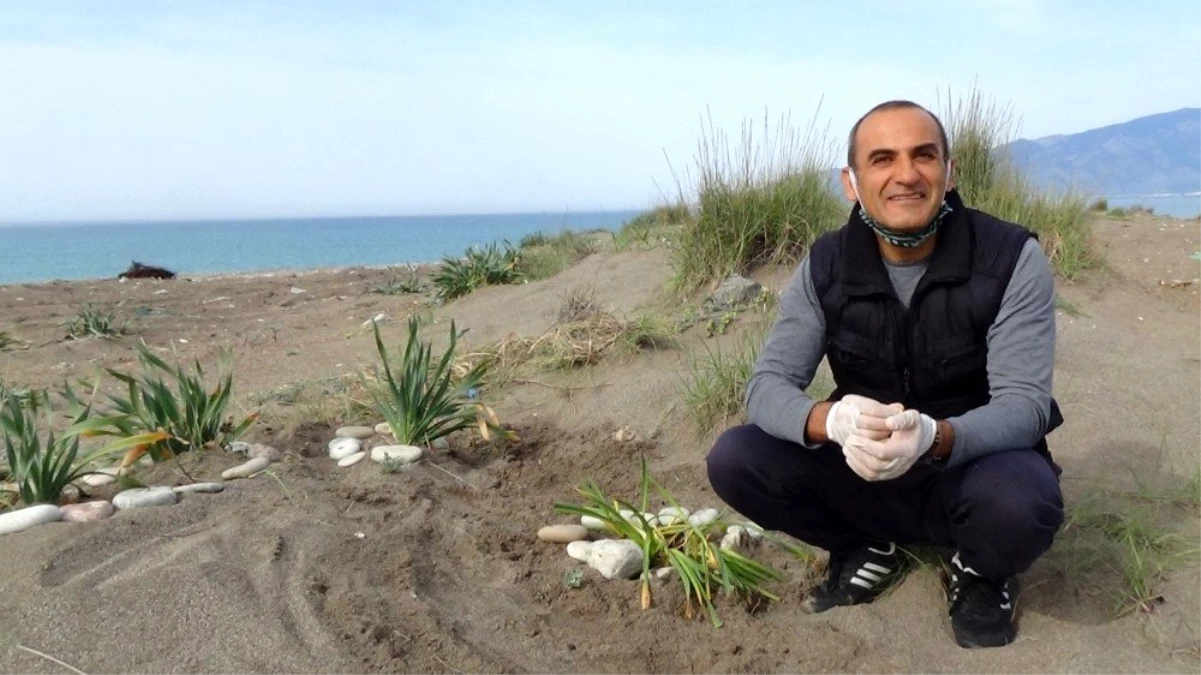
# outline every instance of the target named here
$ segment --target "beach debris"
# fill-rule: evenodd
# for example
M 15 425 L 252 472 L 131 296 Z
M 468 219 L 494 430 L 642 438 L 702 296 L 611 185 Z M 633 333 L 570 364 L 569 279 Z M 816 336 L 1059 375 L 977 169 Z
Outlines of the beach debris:
M 718 509 L 710 508 L 705 508 L 697 511 L 687 517 L 687 522 L 694 527 L 702 527 L 716 521 L 719 515 Z
M 115 508 L 111 502 L 100 500 L 102 501 L 92 501 L 66 505 L 61 508 L 61 519 L 66 522 L 92 522 L 107 519 L 114 513 Z
M 614 435 L 614 440 L 620 443 L 628 442 L 633 440 L 637 437 L 636 433 L 627 426 L 617 430 Z
M 567 544 L 566 551 L 568 556 L 581 562 L 587 562 L 590 550 L 593 542 L 584 540 L 573 541 Z
M 678 522 L 685 522 L 690 515 L 690 511 L 684 507 L 668 506 L 660 510 L 658 514 L 658 520 L 661 525 L 667 526 L 672 525 Z
M 225 488 L 225 484 L 218 482 L 201 482 L 176 486 L 172 489 L 178 494 L 205 493 L 215 493 L 222 492 Z
M 715 309 L 724 311 L 735 309 L 742 305 L 748 304 L 756 299 L 762 291 L 762 286 L 757 282 L 734 273 L 724 281 L 706 298 L 706 303 Z
M 301 288 L 294 286 L 290 288 L 290 293 L 295 295 L 307 293 L 307 291 Z
M 222 472 L 221 477 L 224 480 L 228 480 L 242 478 L 248 478 L 262 471 L 268 467 L 271 461 L 264 457 L 259 457 L 250 460 L 240 465 L 233 467 Z
M 370 319 L 369 319 L 360 324 L 364 327 L 369 327 L 373 324 L 383 323 L 388 317 L 386 313 L 380 312 Z
M 43 524 L 60 520 L 62 516 L 60 507 L 49 504 L 39 504 L 0 514 L 0 534 L 5 534 L 19 532 Z
M 361 451 L 362 442 L 356 438 L 336 438 L 328 444 L 329 458 L 336 460 L 340 460 L 346 457 Z
M 161 486 L 157 487 L 134 488 L 125 490 L 116 494 L 112 501 L 114 507 L 121 510 L 157 506 L 171 505 L 177 503 L 179 497 L 172 487 Z
M 410 464 L 419 460 L 424 453 L 420 447 L 405 445 L 386 445 L 376 447 L 371 450 L 371 459 L 377 463 L 392 462 L 396 462 L 402 465 Z
M 588 539 L 589 533 L 587 529 L 581 525 L 571 524 L 563 525 L 551 525 L 540 528 L 537 532 L 538 539 L 542 541 L 556 543 L 567 543 Z
M 344 468 L 358 463 L 367 456 L 367 452 L 363 451 L 361 451 L 345 456 L 338 460 L 337 465 Z
M 339 438 L 368 439 L 376 433 L 372 427 L 364 426 L 347 426 L 338 428 L 335 432 L 335 436 Z
M 592 543 L 588 551 L 587 564 L 607 579 L 633 579 L 642 571 L 643 553 L 639 545 L 629 539 L 603 539 Z
M 242 454 L 248 454 L 252 444 L 241 441 L 235 441 L 226 445 L 226 450 L 230 452 Z
M 1172 288 L 1183 288 L 1201 282 L 1201 279 L 1194 279 L 1182 280 L 1176 279 L 1178 280 L 1160 280 L 1159 285 L 1163 287 Z
M 130 267 L 125 271 L 117 275 L 119 279 L 138 279 L 142 278 L 165 279 L 172 279 L 176 277 L 176 273 L 164 268 L 150 265 L 146 265 L 136 261 L 133 261 Z

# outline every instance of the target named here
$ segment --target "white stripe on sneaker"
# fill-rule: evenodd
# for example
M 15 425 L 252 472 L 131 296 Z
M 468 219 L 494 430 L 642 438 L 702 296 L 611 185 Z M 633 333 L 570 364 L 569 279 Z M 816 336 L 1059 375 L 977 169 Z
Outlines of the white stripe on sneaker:
M 870 571 L 863 569 L 861 569 L 856 572 L 856 577 L 862 577 L 871 581 L 877 584 L 883 577 Z
M 850 583 L 864 588 L 869 590 L 873 588 L 873 584 L 871 584 L 857 577 L 853 577 L 850 581 Z
M 891 569 L 871 562 L 867 562 L 863 564 L 863 569 L 867 569 L 882 574 L 887 574 L 891 572 Z

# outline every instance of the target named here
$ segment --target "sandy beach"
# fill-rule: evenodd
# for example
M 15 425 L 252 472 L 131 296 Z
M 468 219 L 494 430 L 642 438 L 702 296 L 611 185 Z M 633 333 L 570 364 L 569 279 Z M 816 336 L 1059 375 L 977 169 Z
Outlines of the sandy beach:
M 703 459 L 719 430 L 699 435 L 679 393 L 692 353 L 734 342 L 755 320 L 740 314 L 724 335 L 709 338 L 701 324 L 682 333 L 678 347 L 609 356 L 595 366 L 542 373 L 489 391 L 487 401 L 521 440 L 497 447 L 462 434 L 412 467 L 389 474 L 370 461 L 342 470 L 327 456 L 326 445 L 339 425 L 382 421 L 354 407 L 354 376 L 378 360 L 368 321 L 382 313 L 385 343 L 399 350 L 407 315 L 424 315 L 430 335 L 444 335 L 453 318 L 470 350 L 510 336 L 535 337 L 550 329 L 565 295 L 590 286 L 599 305 L 618 317 L 678 312 L 681 302 L 666 295 L 670 250 L 598 251 L 549 280 L 488 288 L 432 309 L 423 295 L 379 295 L 368 291 L 392 276 L 388 269 L 358 268 L 119 282 L 115 279 L 0 286 L 0 327 L 22 343 L 0 353 L 0 379 L 11 385 L 44 387 L 137 366 L 136 341 L 215 370 L 221 349 L 233 350 L 237 410 L 263 413 L 245 440 L 268 443 L 284 453 L 271 474 L 233 483 L 221 494 L 190 496 L 175 506 L 130 510 L 96 523 L 53 523 L 0 538 L 0 672 L 70 672 L 32 649 L 88 672 L 1201 672 L 1201 573 L 1196 555 L 1179 560 L 1157 581 L 1154 605 L 1115 616 L 1116 579 L 1070 553 L 1071 530 L 1023 579 L 1018 642 L 1003 649 L 968 651 L 954 645 L 936 570 L 919 567 L 895 590 L 875 603 L 812 616 L 801 613 L 800 598 L 817 577 L 813 567 L 766 543 L 753 553 L 781 571 L 780 602 L 751 611 L 731 599 L 718 602 L 724 628 L 684 618 L 678 580 L 655 582 L 655 607 L 642 611 L 635 581 L 607 581 L 591 572 L 580 589 L 563 584 L 563 573 L 577 566 L 558 545 L 536 540 L 538 527 L 572 520 L 553 511 L 554 501 L 577 501 L 573 487 L 589 477 L 616 495 L 635 496 L 639 454 L 646 454 L 653 475 L 689 507 L 722 507 L 707 484 Z M 1098 218 L 1092 233 L 1107 266 L 1060 285 L 1055 391 L 1067 421 L 1050 439 L 1069 505 L 1091 495 L 1174 491 L 1197 476 L 1201 438 L 1201 284 L 1197 284 L 1201 221 L 1139 216 L 1123 220 Z M 214 478 L 238 458 L 212 450 L 138 471 L 138 480 L 151 486 Z M 64 340 L 64 325 L 84 302 L 116 306 L 130 321 L 129 334 L 114 340 Z M 1201 517 L 1196 508 L 1166 505 L 1157 511 L 1166 530 L 1201 543 Z M 774 292 L 786 285 L 791 269 L 765 268 L 754 277 Z M 635 433 L 632 441 L 613 438 L 622 427 Z M 700 307 L 703 292 L 685 302 Z

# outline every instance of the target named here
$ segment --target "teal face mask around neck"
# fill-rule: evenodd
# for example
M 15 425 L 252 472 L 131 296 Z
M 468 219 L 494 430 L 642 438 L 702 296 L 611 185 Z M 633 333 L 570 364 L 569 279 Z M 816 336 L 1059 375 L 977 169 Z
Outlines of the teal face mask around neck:
M 871 217 L 863 206 L 858 190 L 857 180 L 854 170 L 849 170 L 850 181 L 857 200 L 859 204 L 859 214 L 862 220 L 878 235 L 891 245 L 903 248 L 914 248 L 936 233 L 941 222 L 952 210 L 944 199 L 937 213 L 927 226 L 916 232 L 899 232 L 888 228 L 880 224 Z M 949 186 L 950 172 L 948 164 L 944 189 L 944 195 Z

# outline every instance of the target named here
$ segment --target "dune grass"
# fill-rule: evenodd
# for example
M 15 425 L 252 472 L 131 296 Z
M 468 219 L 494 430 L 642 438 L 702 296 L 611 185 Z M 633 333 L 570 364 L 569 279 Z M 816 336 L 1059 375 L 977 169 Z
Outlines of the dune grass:
M 763 263 L 795 264 L 818 236 L 841 225 L 848 206 L 828 188 L 834 146 L 812 122 L 804 131 L 794 127 L 789 116 L 782 117 L 773 128 L 765 115 L 761 130 L 749 121 L 744 123 L 738 148 L 732 148 L 729 138 L 709 120 L 697 149 L 696 215 L 681 230 L 678 245 L 673 251 L 674 289 L 686 292 L 732 274 L 745 272 Z
M 84 303 L 72 319 L 66 324 L 67 332 L 67 338 L 77 340 L 91 338 L 112 339 L 127 333 L 128 324 L 118 318 L 115 308 L 106 306 L 98 306 L 91 303 Z
M 556 235 L 540 232 L 531 233 L 522 238 L 518 247 L 519 255 L 516 269 L 524 279 L 535 281 L 552 277 L 568 267 L 600 249 L 594 232 L 578 232 L 565 229 Z
M 947 104 L 939 114 L 949 134 L 954 161 L 956 186 L 965 204 L 1005 220 L 1023 225 L 1038 234 L 1049 261 L 1057 274 L 1069 280 L 1100 263 L 1091 241 L 1089 204 L 1085 198 L 1071 192 L 1054 193 L 1039 191 L 1015 165 L 1003 148 L 1015 138 L 1015 127 L 1011 110 L 986 99 L 979 90 L 972 90 L 965 96 Z

